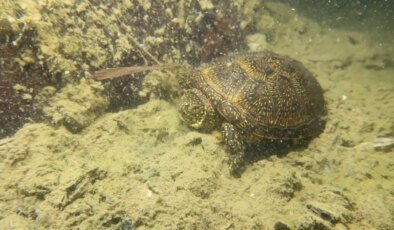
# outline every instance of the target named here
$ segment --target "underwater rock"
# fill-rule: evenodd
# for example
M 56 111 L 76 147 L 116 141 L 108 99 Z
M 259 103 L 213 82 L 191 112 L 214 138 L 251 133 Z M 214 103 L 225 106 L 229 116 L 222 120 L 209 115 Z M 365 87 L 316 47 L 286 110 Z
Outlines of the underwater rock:
M 92 189 L 92 185 L 98 180 L 102 180 L 107 177 L 107 172 L 97 167 L 92 169 L 91 169 L 75 178 L 69 181 L 69 183 L 61 187 L 57 187 L 56 190 L 50 193 L 50 198 L 48 198 L 53 207 L 60 209 L 58 210 L 63 210 L 69 205 L 76 201 L 78 199 L 83 198 L 85 193 L 87 193 Z
M 179 97 L 180 90 L 177 79 L 172 79 L 170 75 L 165 73 L 162 71 L 153 71 L 149 73 L 144 77 L 141 90 L 138 95 L 142 98 L 157 99 L 172 100 Z
M 70 132 L 78 132 L 89 125 L 99 116 L 104 113 L 108 105 L 108 100 L 103 95 L 103 91 L 104 89 L 100 82 L 92 82 L 84 79 L 77 85 L 69 85 L 64 88 L 56 95 L 51 100 L 48 106 L 44 108 L 44 112 L 50 119 L 52 124 L 57 125 L 64 125 Z
M 192 182 L 189 186 L 189 190 L 191 191 L 194 196 L 204 199 L 210 198 L 209 197 L 213 192 L 215 192 L 218 187 L 217 183 L 211 178 L 200 178 L 192 181 Z
M 376 151 L 382 151 L 387 152 L 391 151 L 394 147 L 394 138 L 392 137 L 376 137 L 373 146 Z
M 295 172 L 283 172 L 285 173 L 281 173 L 281 175 L 277 175 L 277 177 L 273 178 L 272 179 L 272 183 L 270 189 L 269 187 L 269 191 L 283 198 L 288 201 L 288 200 L 292 199 L 295 193 L 296 192 L 301 190 L 303 186 L 302 185 L 301 180 L 296 176 Z
M 248 47 L 251 52 L 256 52 L 266 50 L 268 46 L 267 39 L 264 33 L 256 33 L 255 34 L 249 35 L 246 38 Z
M 245 1 L 203 1 L 193 0 L 160 2 L 162 1 L 123 1 L 115 3 L 108 0 L 98 2 L 82 0 L 71 4 L 67 1 L 49 1 L 44 4 L 32 1 L 4 2 L 0 6 L 0 93 L 0 138 L 13 134 L 26 122 L 41 118 L 42 110 L 35 106 L 35 95 L 44 87 L 50 85 L 59 88 L 67 83 L 78 81 L 89 72 L 108 67 L 154 64 L 171 60 L 183 60 L 197 65 L 213 58 L 241 48 L 244 44 L 245 31 L 253 25 L 251 19 L 244 20 L 258 3 L 248 3 L 248 7 L 244 7 Z M 147 101 L 137 93 L 141 90 L 143 75 L 107 82 L 105 86 L 112 111 L 132 107 Z M 85 125 L 81 118 L 69 115 L 70 130 L 81 130 Z M 29 92 L 18 93 L 12 88 L 16 83 L 26 86 Z
M 274 230 L 290 230 L 291 228 L 286 224 L 280 221 L 277 221 L 274 225 Z
M 315 199 L 310 201 L 306 204 L 306 208 L 313 214 L 320 219 L 327 223 L 328 226 L 334 226 L 339 223 L 345 224 L 349 222 L 353 219 L 352 213 L 353 207 L 351 202 L 339 189 L 328 187 L 324 187 L 320 192 Z
M 38 123 L 36 124 L 27 124 L 12 137 L 2 139 L 0 142 L 0 165 L 4 167 L 8 166 L 11 167 L 16 167 L 32 157 L 34 155 L 40 155 L 48 152 L 53 153 L 64 152 L 63 145 L 73 146 L 73 141 L 72 137 L 68 132 L 64 132 L 65 130 L 60 129 L 56 130 L 52 127 L 43 123 Z M 28 178 L 27 174 L 25 173 L 23 178 Z M 71 147 L 68 151 L 72 151 Z
M 125 230 L 130 230 L 135 229 L 133 223 L 133 222 L 130 218 L 126 216 L 125 212 L 121 211 L 116 211 L 118 212 L 112 212 L 104 213 L 99 219 L 101 223 L 101 227 L 102 226 L 106 228 L 113 228 Z
M 332 229 L 323 222 L 311 216 L 305 216 L 299 219 L 300 222 L 296 225 L 295 229 L 300 230 L 328 230 Z

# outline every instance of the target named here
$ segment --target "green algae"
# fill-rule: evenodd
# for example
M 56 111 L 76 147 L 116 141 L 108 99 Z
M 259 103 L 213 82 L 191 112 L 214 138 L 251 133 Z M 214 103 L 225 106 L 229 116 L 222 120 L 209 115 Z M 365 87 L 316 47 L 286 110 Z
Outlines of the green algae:
M 286 227 L 292 229 L 391 229 L 394 225 L 392 218 L 394 207 L 393 192 L 394 182 L 392 149 L 387 152 L 376 151 L 373 146 L 374 137 L 392 135 L 394 107 L 392 69 L 390 62 L 392 58 L 391 46 L 382 46 L 370 39 L 367 34 L 325 28 L 301 16 L 285 5 L 277 3 L 265 3 L 252 20 L 250 14 L 244 20 L 256 22 L 256 31 L 248 35 L 249 48 L 264 47 L 299 59 L 314 73 L 324 89 L 329 111 L 325 132 L 311 142 L 307 149 L 293 151 L 283 157 L 271 156 L 250 164 L 241 178 L 235 179 L 228 175 L 224 147 L 215 134 L 207 134 L 188 129 L 178 118 L 176 101 L 182 89 L 167 72 L 152 72 L 145 78 L 144 88 L 140 93 L 150 101 L 134 108 L 112 113 L 104 113 L 107 103 L 101 84 L 86 80 L 68 85 L 47 102 L 41 102 L 52 122 L 27 124 L 14 136 L 0 140 L 0 207 L 3 211 L 0 216 L 0 225 L 4 228 L 109 228 L 124 227 L 144 229 L 160 228 L 169 229 L 273 229 Z M 71 59 L 60 57 L 48 50 L 42 61 L 61 60 L 58 64 L 50 64 L 58 71 L 68 71 L 71 78 L 76 77 Z M 76 58 L 75 67 L 83 63 L 86 68 L 75 68 L 75 72 L 88 70 L 108 57 L 98 48 L 98 56 L 90 60 Z M 97 7 L 98 29 L 91 26 L 91 33 L 97 33 L 100 41 L 100 28 L 104 22 L 105 6 Z M 76 49 L 89 44 L 78 42 L 79 38 L 67 46 L 66 52 L 81 55 Z M 65 17 L 75 12 L 62 9 L 68 4 L 59 2 L 51 6 L 61 11 L 55 14 Z M 134 47 L 132 42 L 123 36 L 118 42 L 126 54 Z M 76 9 L 84 13 L 91 5 L 82 2 Z M 179 19 L 186 18 L 184 5 L 180 4 Z M 124 1 L 125 8 L 131 9 L 138 3 Z M 8 23 L 7 31 L 16 31 L 20 29 Z M 144 11 L 153 6 L 141 0 Z M 30 8 L 31 18 L 40 18 Z M 160 38 L 147 39 L 154 45 Z M 110 63 L 123 55 L 121 50 Z M 68 122 L 75 114 L 77 123 Z M 74 40 L 71 33 L 66 41 Z M 46 95 L 51 95 L 53 90 L 48 89 Z M 81 32 L 76 32 L 75 37 L 81 36 Z M 209 5 L 210 1 L 198 1 Z M 349 36 L 359 42 L 353 43 Z

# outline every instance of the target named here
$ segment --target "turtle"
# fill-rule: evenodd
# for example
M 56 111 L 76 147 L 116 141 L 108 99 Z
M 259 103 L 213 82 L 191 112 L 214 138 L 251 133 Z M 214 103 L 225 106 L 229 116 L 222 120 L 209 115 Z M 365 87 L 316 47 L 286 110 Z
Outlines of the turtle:
M 216 129 L 221 129 L 222 137 L 228 157 L 229 170 L 232 175 L 239 175 L 245 165 L 246 147 L 253 143 L 268 140 L 293 140 L 310 139 L 317 136 L 324 130 L 327 111 L 322 88 L 310 71 L 300 62 L 286 56 L 269 51 L 252 53 L 234 54 L 218 58 L 211 63 L 196 69 L 187 80 L 188 88 L 181 98 L 179 109 L 181 119 L 190 127 L 202 131 L 210 131 Z
M 180 117 L 189 127 L 206 132 L 221 128 L 223 139 L 228 157 L 230 173 L 235 176 L 239 176 L 246 161 L 246 148 L 252 144 L 268 140 L 276 140 L 280 141 L 289 140 L 295 141 L 300 140 L 308 140 L 319 135 L 324 130 L 327 111 L 322 88 L 310 71 L 300 62 L 289 57 L 266 50 L 261 52 L 241 53 L 230 54 L 219 58 L 192 71 L 185 83 L 187 87 L 181 98 L 179 109 Z M 90 77 L 96 80 L 103 80 L 112 79 L 144 71 L 166 69 L 182 66 L 180 64 L 172 63 L 164 64 L 158 63 L 157 65 L 147 66 L 138 66 L 111 68 L 98 71 Z

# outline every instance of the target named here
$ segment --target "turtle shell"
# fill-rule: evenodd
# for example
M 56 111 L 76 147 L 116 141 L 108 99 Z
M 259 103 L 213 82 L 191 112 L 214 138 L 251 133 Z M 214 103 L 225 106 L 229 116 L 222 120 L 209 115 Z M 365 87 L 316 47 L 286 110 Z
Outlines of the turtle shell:
M 257 137 L 271 139 L 297 139 L 311 137 L 318 134 L 324 129 L 326 110 L 322 88 L 312 74 L 299 62 L 288 57 L 265 51 L 266 52 L 232 55 L 220 58 L 208 65 L 197 70 L 191 78 L 191 85 L 202 92 L 210 101 L 215 109 L 222 117 L 226 121 L 236 126 L 246 133 Z

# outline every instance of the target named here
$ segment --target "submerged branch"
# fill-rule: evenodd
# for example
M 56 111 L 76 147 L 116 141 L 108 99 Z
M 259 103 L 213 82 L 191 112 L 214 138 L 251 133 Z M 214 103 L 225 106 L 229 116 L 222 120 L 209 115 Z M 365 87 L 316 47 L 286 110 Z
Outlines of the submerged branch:
M 145 66 L 139 66 L 123 67 L 104 69 L 96 72 L 89 78 L 93 79 L 98 80 L 103 80 L 112 79 L 132 74 L 147 71 L 165 69 L 177 67 L 178 67 L 182 64 L 174 63 L 170 63 L 168 64 L 159 65 Z

